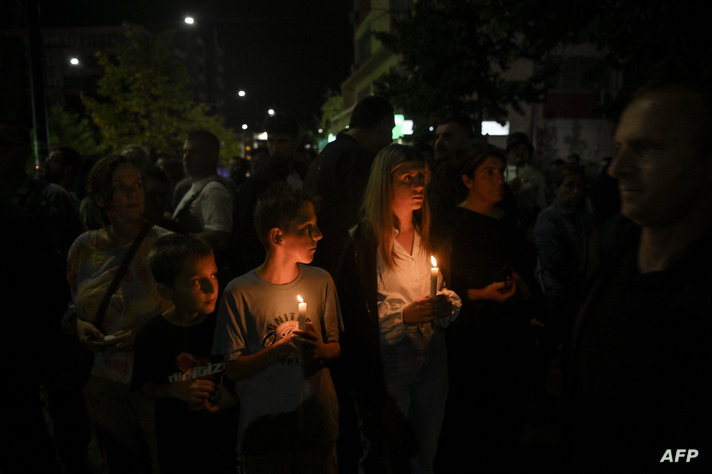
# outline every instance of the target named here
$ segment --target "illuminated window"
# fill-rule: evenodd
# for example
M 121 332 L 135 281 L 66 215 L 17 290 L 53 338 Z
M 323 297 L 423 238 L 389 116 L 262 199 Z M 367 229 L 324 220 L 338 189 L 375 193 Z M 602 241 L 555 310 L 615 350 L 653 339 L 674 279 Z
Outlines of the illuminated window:
M 485 135 L 494 136 L 509 136 L 509 122 L 505 122 L 503 125 L 495 121 L 483 121 L 481 125 L 481 133 L 484 137 Z

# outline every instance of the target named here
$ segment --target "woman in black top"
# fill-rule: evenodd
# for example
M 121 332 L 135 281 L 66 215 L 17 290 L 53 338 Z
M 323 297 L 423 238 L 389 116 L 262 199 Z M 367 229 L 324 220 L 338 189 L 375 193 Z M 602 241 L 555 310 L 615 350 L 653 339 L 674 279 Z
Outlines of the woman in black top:
M 450 376 L 450 393 L 438 464 L 447 472 L 466 463 L 486 469 L 507 469 L 507 462 L 513 459 L 522 419 L 529 397 L 527 380 L 534 347 L 532 324 L 536 307 L 532 294 L 536 289 L 532 279 L 536 258 L 535 250 L 517 226 L 516 218 L 501 207 L 505 189 L 505 154 L 494 146 L 477 144 L 463 148 L 455 155 L 466 194 L 465 198 L 449 215 L 450 226 L 441 238 L 450 248 L 448 286 L 462 297 L 463 304 L 459 318 L 447 329 L 448 361 Z

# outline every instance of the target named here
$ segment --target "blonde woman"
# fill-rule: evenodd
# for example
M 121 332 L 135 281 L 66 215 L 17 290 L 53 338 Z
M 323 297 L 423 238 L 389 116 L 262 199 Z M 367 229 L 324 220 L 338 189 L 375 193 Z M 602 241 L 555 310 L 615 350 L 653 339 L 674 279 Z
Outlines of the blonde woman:
M 459 296 L 445 289 L 430 297 L 431 263 L 430 216 L 425 190 L 431 176 L 425 160 L 415 148 L 393 143 L 380 151 L 373 162 L 364 197 L 360 223 L 352 230 L 337 276 L 346 332 L 343 347 L 344 373 L 355 401 L 366 443 L 361 466 L 368 472 L 431 472 L 444 412 L 448 387 L 445 340 L 442 329 L 457 315 L 460 305 Z

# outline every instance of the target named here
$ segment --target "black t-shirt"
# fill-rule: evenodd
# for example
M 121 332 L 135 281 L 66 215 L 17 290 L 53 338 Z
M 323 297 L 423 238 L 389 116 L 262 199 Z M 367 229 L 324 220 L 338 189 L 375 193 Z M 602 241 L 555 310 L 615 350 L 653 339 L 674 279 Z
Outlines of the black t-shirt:
M 211 356 L 215 327 L 215 315 L 210 315 L 197 325 L 186 327 L 174 325 L 159 314 L 145 323 L 137 333 L 134 347 L 135 359 L 132 388 L 139 389 L 149 382 L 168 383 L 199 378 L 209 378 L 218 383 L 229 384 L 224 375 L 224 364 L 222 356 Z M 236 448 L 237 411 L 234 407 L 224 412 L 214 413 L 189 407 L 186 402 L 173 398 L 156 399 L 156 428 L 159 458 L 163 472 L 188 472 L 197 466 L 204 472 L 222 472 L 214 464 L 222 465 L 231 462 L 223 458 L 233 456 Z
M 597 281 L 594 298 L 583 307 L 573 347 L 572 384 L 572 461 L 581 472 L 599 472 L 605 466 L 634 469 L 638 472 L 700 468 L 712 454 L 712 438 L 710 434 L 710 392 L 708 380 L 711 358 L 712 280 L 707 269 L 712 262 L 709 236 L 690 249 L 689 253 L 666 271 L 641 274 L 637 267 L 637 240 L 628 241 L 625 249 L 607 254 L 612 263 Z M 700 456 L 689 463 L 660 462 L 668 449 L 698 449 Z
M 512 332 L 526 332 L 531 318 L 537 316 L 533 301 L 524 301 L 517 295 L 505 304 L 488 301 L 471 301 L 465 297 L 469 288 L 481 289 L 496 281 L 501 281 L 510 269 L 517 272 L 527 283 L 532 290 L 537 290 L 532 278 L 535 259 L 535 249 L 525 238 L 523 233 L 508 214 L 499 220 L 461 207 L 456 207 L 448 214 L 450 226 L 448 230 L 451 249 L 450 262 L 451 268 L 448 286 L 463 297 L 463 305 L 459 317 L 453 324 L 457 332 L 465 331 L 469 333 L 475 331 L 484 335 L 483 330 L 489 333 L 484 337 L 494 344 L 501 344 L 502 340 L 494 343 L 493 336 L 501 336 L 506 340 L 511 340 Z

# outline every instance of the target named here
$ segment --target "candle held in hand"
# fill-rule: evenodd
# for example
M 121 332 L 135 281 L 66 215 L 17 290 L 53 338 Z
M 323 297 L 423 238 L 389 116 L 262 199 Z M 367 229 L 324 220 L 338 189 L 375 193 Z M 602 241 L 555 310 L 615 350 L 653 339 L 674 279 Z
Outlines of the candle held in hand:
M 299 302 L 298 307 L 298 327 L 300 331 L 305 329 L 306 318 L 307 304 L 300 295 L 296 295 Z
M 437 292 L 437 283 L 439 271 L 436 260 L 433 255 L 431 257 L 431 263 L 432 265 L 431 270 L 430 293 L 431 297 L 435 296 Z

